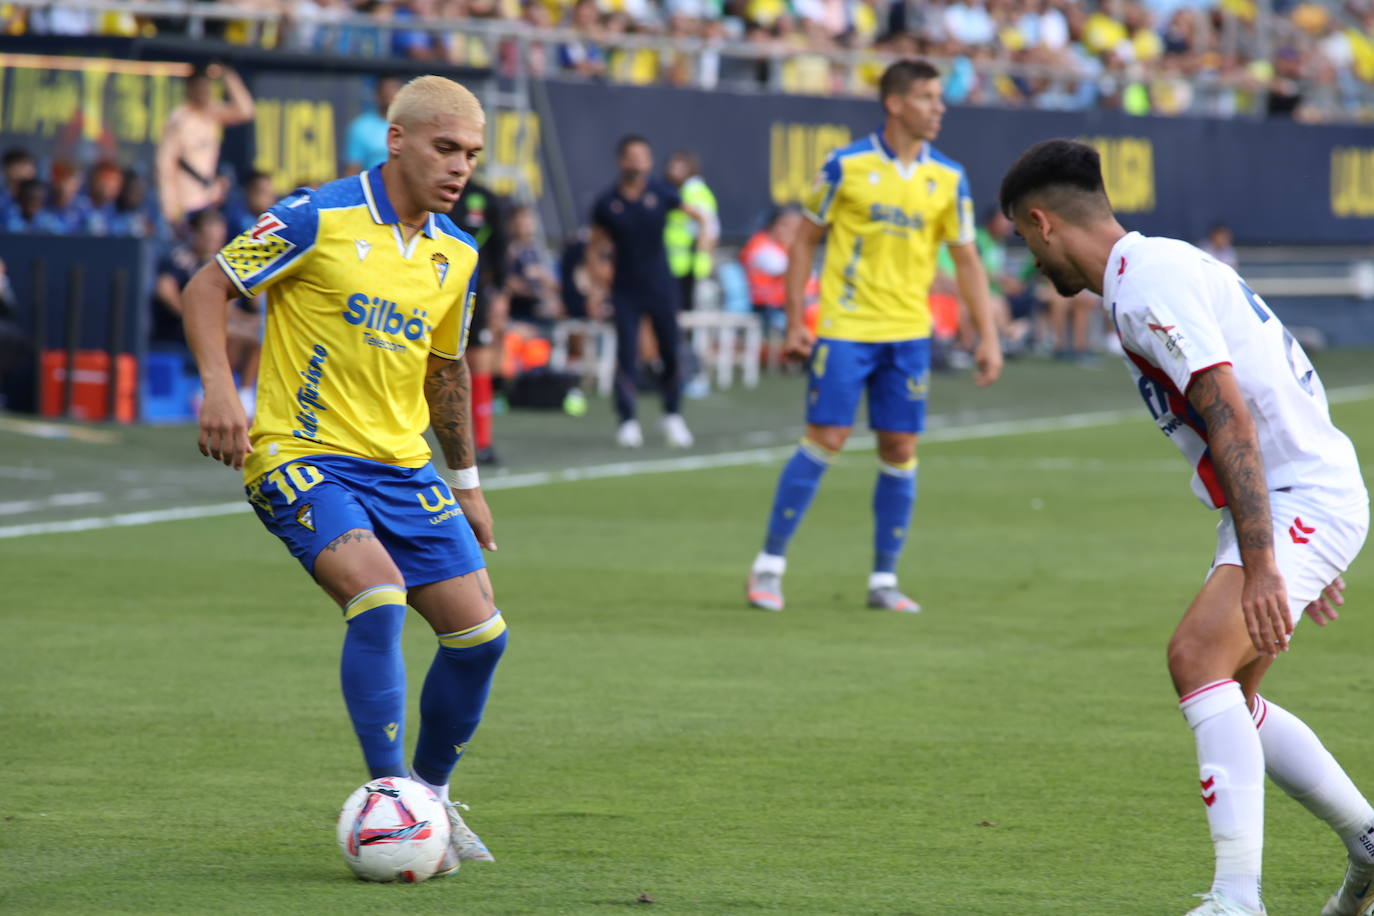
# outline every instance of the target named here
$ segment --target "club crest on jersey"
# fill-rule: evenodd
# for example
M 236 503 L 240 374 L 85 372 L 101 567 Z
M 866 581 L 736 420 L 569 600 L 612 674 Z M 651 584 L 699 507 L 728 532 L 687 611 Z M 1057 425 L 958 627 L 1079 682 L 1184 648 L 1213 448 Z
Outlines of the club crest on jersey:
M 1187 346 L 1184 334 L 1173 324 L 1167 324 L 1161 320 L 1151 311 L 1148 315 L 1147 328 L 1162 342 L 1167 353 L 1177 359 L 1185 359 Z
M 285 223 L 274 214 L 269 211 L 263 213 L 258 219 L 250 231 L 250 237 L 255 241 L 260 241 L 265 235 L 276 235 L 277 231 L 286 227 Z
M 441 252 L 436 252 L 431 256 L 431 260 L 434 266 L 439 287 L 442 288 L 449 268 L 449 261 L 445 254 Z
M 314 533 L 315 529 L 313 519 L 313 504 L 304 504 L 297 510 L 296 517 L 296 521 L 301 525 Z

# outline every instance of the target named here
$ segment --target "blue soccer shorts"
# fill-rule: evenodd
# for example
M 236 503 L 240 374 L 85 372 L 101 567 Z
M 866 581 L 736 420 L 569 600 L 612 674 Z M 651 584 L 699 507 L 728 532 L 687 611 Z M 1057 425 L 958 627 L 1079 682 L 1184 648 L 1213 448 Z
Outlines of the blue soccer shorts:
M 341 455 L 320 455 L 291 461 L 254 480 L 244 488 L 262 523 L 285 543 L 291 553 L 311 574 L 318 554 L 338 536 L 353 529 L 371 529 L 398 567 L 408 588 L 470 573 L 485 566 L 479 545 L 452 492 L 430 464 L 412 469 Z
M 811 425 L 852 427 L 861 395 L 867 392 L 869 423 L 871 429 L 920 434 L 924 429 L 930 362 L 930 339 L 926 338 L 877 343 L 820 338 L 816 342 L 809 368 L 809 386 L 806 420 Z

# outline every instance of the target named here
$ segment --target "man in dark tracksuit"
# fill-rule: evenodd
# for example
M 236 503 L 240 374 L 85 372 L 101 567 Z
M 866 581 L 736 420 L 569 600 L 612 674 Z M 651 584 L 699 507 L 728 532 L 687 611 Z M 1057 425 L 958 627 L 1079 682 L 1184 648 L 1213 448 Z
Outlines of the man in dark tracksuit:
M 653 163 L 651 147 L 642 137 L 627 136 L 617 146 L 618 182 L 597 199 L 592 210 L 592 240 L 588 247 L 588 258 L 603 257 L 612 249 L 615 266 L 611 292 L 617 337 L 616 406 L 620 422 L 616 442 L 625 447 L 640 447 L 644 438 L 635 414 L 638 371 L 639 331 L 642 317 L 649 318 L 663 365 L 664 435 L 669 446 L 687 448 L 694 440 L 680 413 L 681 385 L 678 355 L 679 339 L 677 289 L 669 270 L 664 241 L 664 227 L 669 211 L 680 209 L 699 222 L 703 215 L 683 206 L 676 189 L 651 179 Z

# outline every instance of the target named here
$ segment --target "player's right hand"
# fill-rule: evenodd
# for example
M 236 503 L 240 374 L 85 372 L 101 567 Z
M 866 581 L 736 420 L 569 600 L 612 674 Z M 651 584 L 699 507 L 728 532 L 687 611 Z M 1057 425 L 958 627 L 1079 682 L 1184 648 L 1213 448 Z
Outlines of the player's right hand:
M 1344 604 L 1342 592 L 1346 586 L 1342 577 L 1337 576 L 1331 584 L 1327 585 L 1317 599 L 1308 604 L 1305 610 L 1306 615 L 1319 626 L 1324 626 L 1328 623 L 1337 619 L 1339 615 L 1336 608 Z
M 789 326 L 784 339 L 784 354 L 789 358 L 804 361 L 810 358 L 814 342 L 811 332 L 803 325 Z
M 235 391 L 231 387 L 226 391 L 207 391 L 199 415 L 199 447 L 201 454 L 219 461 L 237 470 L 242 470 L 245 456 L 252 451 L 248 434 L 249 425 L 245 411 Z
M 1276 569 L 1256 569 L 1246 566 L 1242 593 L 1242 607 L 1247 629 L 1254 647 L 1263 657 L 1275 658 L 1279 652 L 1287 650 L 1289 637 L 1293 631 L 1293 622 L 1290 616 L 1286 586 L 1282 576 Z

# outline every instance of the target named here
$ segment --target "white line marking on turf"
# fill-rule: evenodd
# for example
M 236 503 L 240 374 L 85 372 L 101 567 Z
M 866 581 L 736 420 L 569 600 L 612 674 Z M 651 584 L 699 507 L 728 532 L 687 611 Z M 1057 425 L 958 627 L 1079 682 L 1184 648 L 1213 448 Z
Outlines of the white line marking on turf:
M 483 482 L 486 490 L 526 488 L 548 484 L 770 463 L 791 454 L 796 446 L 790 445 L 674 458 L 631 461 L 562 470 L 505 475 Z M 1141 417 L 1137 408 L 1071 414 L 1062 416 L 988 422 L 954 426 L 936 425 L 921 436 L 924 442 L 963 441 L 1103 426 Z M 233 502 L 11 526 L 0 526 L 0 539 L 57 533 L 65 533 L 239 514 L 252 509 L 246 502 Z M 1374 385 L 1362 385 L 1328 391 L 1328 400 L 1340 403 L 1374 398 Z M 875 438 L 870 434 L 851 437 L 848 445 L 859 448 L 872 447 Z
M 19 466 L 0 466 L 0 477 L 24 480 L 52 479 L 56 473 L 50 469 Z
M 36 511 L 46 508 L 94 504 L 106 501 L 106 494 L 99 492 L 73 492 L 71 493 L 61 493 L 36 499 L 6 502 L 0 503 L 0 515 L 19 514 Z

